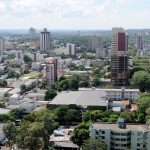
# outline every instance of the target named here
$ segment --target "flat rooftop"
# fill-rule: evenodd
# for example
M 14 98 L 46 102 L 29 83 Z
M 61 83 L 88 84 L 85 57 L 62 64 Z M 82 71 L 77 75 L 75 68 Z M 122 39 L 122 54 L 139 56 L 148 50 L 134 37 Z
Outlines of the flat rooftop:
M 114 124 L 102 123 L 95 123 L 93 124 L 92 124 L 91 128 L 100 129 L 111 129 L 115 131 L 121 131 L 119 132 L 123 131 L 121 132 L 126 131 L 132 131 L 130 130 L 135 131 L 149 131 L 150 130 L 150 126 L 146 125 L 142 125 L 132 124 L 126 124 L 126 128 L 124 129 L 118 127 L 118 124 Z
M 121 87 L 120 89 L 107 89 L 93 88 L 79 88 L 79 91 L 89 91 L 93 90 L 98 91 L 104 91 L 109 92 L 107 91 L 111 92 L 109 91 L 114 92 L 121 92 L 122 91 Z M 138 89 L 124 89 L 125 92 L 140 92 L 140 90 Z
M 50 103 L 50 104 L 55 105 L 77 105 L 86 107 L 87 106 L 103 106 L 107 107 L 107 103 L 106 92 L 104 91 L 71 91 L 67 92 L 62 92 L 55 97 Z

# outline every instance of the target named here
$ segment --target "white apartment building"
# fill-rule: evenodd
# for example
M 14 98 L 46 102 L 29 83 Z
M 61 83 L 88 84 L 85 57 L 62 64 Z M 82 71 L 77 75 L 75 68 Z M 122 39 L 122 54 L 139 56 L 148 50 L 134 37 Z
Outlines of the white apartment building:
M 107 146 L 107 150 L 128 150 L 126 149 L 135 150 L 150 150 L 150 127 L 146 125 L 145 125 L 125 124 L 123 118 L 119 118 L 118 120 L 118 124 L 100 123 L 95 123 L 91 125 L 90 130 L 90 138 L 95 139 L 100 139 L 106 142 Z
M 135 103 L 138 98 L 139 98 L 140 94 L 140 93 L 139 89 L 127 89 L 123 88 L 119 89 L 106 89 L 90 88 L 79 88 L 79 90 L 89 90 L 89 91 L 93 90 L 97 90 L 101 92 L 105 92 L 106 96 L 106 98 L 107 96 L 109 100 L 119 100 L 128 99 L 132 101 L 132 103 Z
M 127 89 L 124 88 L 120 89 L 104 89 L 106 92 L 106 96 L 110 98 L 112 100 L 117 100 L 128 99 L 132 100 L 133 104 L 139 97 L 140 93 L 139 89 Z

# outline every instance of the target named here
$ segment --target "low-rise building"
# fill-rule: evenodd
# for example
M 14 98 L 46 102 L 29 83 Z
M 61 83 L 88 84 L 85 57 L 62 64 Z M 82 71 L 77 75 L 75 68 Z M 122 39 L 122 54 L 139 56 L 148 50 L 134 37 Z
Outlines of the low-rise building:
M 79 146 L 76 144 L 75 144 L 70 140 L 71 136 L 72 133 L 74 129 L 72 128 L 67 129 L 69 128 L 59 128 L 58 130 L 54 130 L 53 134 L 50 136 L 50 141 L 53 145 L 53 147 L 57 150 L 80 150 Z
M 100 123 L 95 123 L 91 125 L 90 130 L 90 138 L 95 139 L 100 139 L 106 142 L 107 146 L 107 150 L 125 150 L 129 149 L 134 150 L 149 150 L 150 146 L 150 127 L 146 125 L 129 124 L 125 124 L 123 118 L 119 118 L 118 120 L 118 124 Z
M 91 107 L 97 107 L 107 109 L 108 107 L 108 103 L 109 103 L 107 99 L 106 94 L 104 91 L 70 91 L 68 92 L 62 92 L 57 95 L 50 103 L 50 105 L 75 105 L 80 106 L 84 108 Z
M 139 98 L 140 94 L 140 93 L 139 89 L 128 89 L 124 88 L 116 89 L 107 89 L 91 88 L 79 88 L 80 91 L 84 91 L 85 90 L 90 91 L 94 90 L 101 91 L 105 91 L 106 95 L 106 97 L 107 97 L 111 100 L 113 101 L 118 100 L 122 100 L 126 99 L 131 100 L 132 103 L 136 103 L 134 102 Z

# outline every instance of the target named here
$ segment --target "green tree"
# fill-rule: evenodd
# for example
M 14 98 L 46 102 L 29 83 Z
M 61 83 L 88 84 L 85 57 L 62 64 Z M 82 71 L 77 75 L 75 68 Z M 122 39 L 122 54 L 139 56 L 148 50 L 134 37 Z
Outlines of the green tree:
M 5 80 L 1 80 L 0 83 L 0 87 L 7 87 L 7 81 Z
M 131 84 L 134 86 L 137 86 L 142 92 L 146 91 L 150 91 L 150 74 L 148 72 L 144 71 L 137 71 L 139 72 L 135 72 L 132 78 Z
M 58 127 L 58 123 L 55 121 L 55 117 L 54 114 L 50 113 L 52 112 L 46 109 L 44 109 L 36 112 L 34 112 L 25 117 L 24 122 L 22 123 L 17 136 L 17 146 L 22 149 L 37 150 L 42 148 L 44 150 L 48 150 L 50 145 L 49 144 L 49 135 L 51 135 L 54 129 L 55 129 Z
M 56 117 L 57 115 L 57 120 L 61 125 L 65 125 L 72 124 L 78 122 L 82 121 L 81 120 L 81 111 L 74 108 L 70 108 L 67 106 L 61 106 L 57 108 L 56 107 L 54 114 L 55 112 Z
M 45 92 L 45 98 L 44 98 L 46 101 L 51 100 L 57 95 L 57 92 L 53 89 L 49 89 L 49 90 Z
M 25 84 L 22 84 L 20 87 L 21 91 L 24 92 L 28 89 L 27 88 Z
M 84 143 L 82 145 L 82 150 L 107 150 L 107 146 L 106 143 L 98 139 L 91 139 L 84 141 Z
M 100 82 L 99 78 L 95 77 L 92 82 L 92 86 L 96 87 L 100 86 Z
M 94 110 L 92 111 L 88 111 L 83 114 L 83 120 L 86 121 L 90 121 L 94 122 L 98 120 L 103 120 L 101 119 L 105 118 L 105 113 L 103 111 L 99 110 Z
M 80 81 L 79 83 L 79 87 L 89 87 L 89 82 L 87 81 Z
M 2 129 L 3 131 L 3 132 L 8 140 L 8 142 L 10 149 L 11 150 L 14 143 L 15 143 L 16 139 L 17 128 L 16 127 L 14 122 L 8 121 L 7 124 L 4 125 Z
M 132 116 L 132 112 L 131 112 L 127 110 L 122 112 L 121 111 L 120 117 L 125 119 L 126 122 L 129 123 L 134 121 L 134 118 Z
M 18 119 L 23 119 L 23 118 L 25 114 L 25 110 L 16 108 L 16 109 L 11 110 L 9 113 L 9 115 L 13 117 L 15 120 Z
M 77 78 L 73 78 L 69 80 L 69 89 L 73 90 L 77 90 L 79 86 L 79 80 Z
M 85 140 L 89 139 L 89 124 L 84 122 L 83 122 L 79 124 L 74 130 L 73 134 L 71 138 L 72 141 L 80 146 L 82 145 Z
M 118 118 L 118 115 L 116 114 L 111 114 L 109 119 L 107 120 L 110 122 L 116 122 Z

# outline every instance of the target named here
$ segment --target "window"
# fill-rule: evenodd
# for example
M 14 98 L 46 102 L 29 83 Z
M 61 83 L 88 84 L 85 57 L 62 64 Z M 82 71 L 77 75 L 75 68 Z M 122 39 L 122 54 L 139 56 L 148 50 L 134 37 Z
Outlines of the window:
M 121 136 L 126 136 L 128 134 L 124 133 L 121 133 Z
M 105 134 L 105 131 L 102 131 L 102 134 Z
M 141 133 L 137 133 L 137 136 L 141 136 L 143 134 Z
M 140 143 L 137 143 L 137 146 L 140 146 Z
M 102 135 L 101 139 L 105 139 L 104 135 L 103 137 Z

